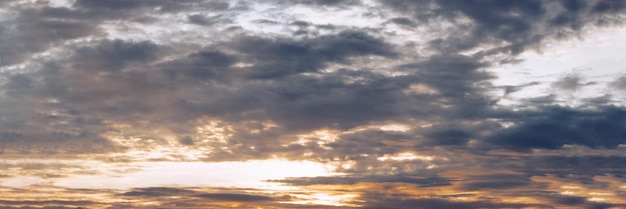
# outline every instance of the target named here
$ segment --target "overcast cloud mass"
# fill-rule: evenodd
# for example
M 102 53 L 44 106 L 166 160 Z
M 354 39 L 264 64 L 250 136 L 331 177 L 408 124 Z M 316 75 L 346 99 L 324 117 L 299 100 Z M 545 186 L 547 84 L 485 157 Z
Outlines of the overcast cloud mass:
M 291 0 L 7 0 L 0 3 L 0 208 L 395 208 L 626 208 L 626 54 L 626 1 L 618 0 Z

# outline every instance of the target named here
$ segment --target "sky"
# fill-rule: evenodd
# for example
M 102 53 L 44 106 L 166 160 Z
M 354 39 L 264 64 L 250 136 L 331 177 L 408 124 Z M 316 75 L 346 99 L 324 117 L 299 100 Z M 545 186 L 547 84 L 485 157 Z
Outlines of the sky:
M 618 0 L 276 0 L 1 0 L 0 5 L 0 208 L 4 209 L 231 208 L 302 209 L 309 208 L 366 209 L 441 208 L 626 208 L 626 54 L 626 1 Z

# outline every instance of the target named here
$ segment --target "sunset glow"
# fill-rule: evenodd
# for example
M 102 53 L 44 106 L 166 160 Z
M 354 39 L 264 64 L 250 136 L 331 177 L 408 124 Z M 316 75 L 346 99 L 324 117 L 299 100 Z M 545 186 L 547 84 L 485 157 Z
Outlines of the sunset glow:
M 508 208 L 523 209 L 626 208 L 626 5 L 626 1 L 615 0 L 245 0 L 0 0 L 0 209 L 179 209 L 204 208 L 297 209 L 311 208 L 364 209 L 492 209 Z

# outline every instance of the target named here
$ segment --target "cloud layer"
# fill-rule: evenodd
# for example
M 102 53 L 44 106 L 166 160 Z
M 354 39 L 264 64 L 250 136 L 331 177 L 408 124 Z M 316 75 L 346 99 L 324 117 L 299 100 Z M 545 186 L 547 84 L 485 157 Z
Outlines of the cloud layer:
M 26 195 L 31 199 L 22 201 L 18 196 L 0 197 L 0 208 L 22 208 L 42 206 L 53 208 L 193 207 L 342 208 L 601 208 L 624 207 L 624 149 L 626 141 L 625 75 L 586 76 L 585 72 L 562 74 L 563 69 L 534 69 L 563 75 L 533 80 L 511 77 L 514 83 L 496 86 L 495 80 L 504 78 L 498 69 L 530 61 L 519 58 L 531 53 L 550 53 L 550 46 L 597 36 L 606 28 L 623 28 L 626 3 L 618 0 L 510 1 L 483 0 L 461 1 L 436 0 L 426 1 L 351 1 L 314 0 L 292 1 L 200 1 L 74 0 L 0 3 L 0 146 L 0 164 L 10 172 L 0 175 L 0 191 Z M 297 188 L 287 192 L 249 188 L 193 187 L 131 187 L 120 191 L 54 186 L 82 174 L 109 178 L 147 168 L 132 163 L 169 161 L 210 163 L 270 159 L 319 162 L 330 166 L 337 175 L 266 180 Z M 32 162 L 49 158 L 63 160 L 86 159 L 124 169 L 106 171 L 62 163 Z M 590 87 L 604 89 L 602 95 L 576 96 Z M 74 192 L 110 198 L 105 202 L 97 198 L 77 199 Z M 49 188 L 57 192 L 60 198 L 42 196 Z M 20 177 L 36 183 L 19 185 Z M 50 168 L 62 170 L 50 175 Z M 520 92 L 533 92 L 520 97 Z

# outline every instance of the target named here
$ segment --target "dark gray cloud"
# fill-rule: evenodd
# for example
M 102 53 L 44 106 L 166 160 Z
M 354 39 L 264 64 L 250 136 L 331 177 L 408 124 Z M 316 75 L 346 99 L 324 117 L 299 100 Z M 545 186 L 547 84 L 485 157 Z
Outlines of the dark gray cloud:
M 610 86 L 617 89 L 622 90 L 626 90 L 626 76 L 620 76 L 614 81 L 610 83 Z
M 444 95 L 453 98 L 460 98 L 464 96 L 463 94 L 469 94 L 474 93 L 475 89 L 471 87 L 477 82 L 483 81 L 494 77 L 488 73 L 483 71 L 478 70 L 482 68 L 488 66 L 488 64 L 482 62 L 478 59 L 458 54 L 447 54 L 445 55 L 435 55 L 422 62 L 402 66 L 400 66 L 408 71 L 415 70 L 416 77 L 422 80 L 430 86 L 434 87 Z
M 536 112 L 530 112 L 515 126 L 502 130 L 490 137 L 490 141 L 494 144 L 516 150 L 526 150 L 534 148 L 553 149 L 558 149 L 567 144 L 582 145 L 594 148 L 614 148 L 621 144 L 625 144 L 624 132 L 625 128 L 626 112 L 623 108 L 609 106 L 596 110 L 585 111 L 559 107 L 548 107 Z
M 377 198 L 376 196 L 372 196 L 371 199 L 366 199 L 373 203 L 368 205 L 362 208 L 381 209 L 393 209 L 415 208 L 424 209 L 434 209 L 457 208 L 467 208 L 471 209 L 486 208 L 520 208 L 538 206 L 540 205 L 532 204 L 497 203 L 486 201 L 466 201 L 462 202 L 436 198 L 412 199 L 395 199 L 391 198 L 385 199 Z
M 21 63 L 36 53 L 42 52 L 56 45 L 63 41 L 97 34 L 101 30 L 97 29 L 97 25 L 84 20 L 78 15 L 73 14 L 72 11 L 61 9 L 54 9 L 45 7 L 43 8 L 25 8 L 19 11 L 18 15 L 14 18 L 7 21 L 3 21 L 0 25 L 0 57 L 3 66 Z
M 97 112 L 105 111 L 111 113 L 119 112 L 119 105 L 125 103 L 126 109 L 132 105 L 142 108 L 140 103 L 129 101 L 135 99 L 129 96 L 138 92 L 128 92 L 121 89 L 136 85 L 135 91 L 143 88 L 140 82 L 144 79 L 133 73 L 121 75 L 120 71 L 124 69 L 128 64 L 139 64 L 149 62 L 155 59 L 159 50 L 157 46 L 149 42 L 125 42 L 120 40 L 104 41 L 95 46 L 79 48 L 69 63 L 63 65 L 54 63 L 44 64 L 41 70 L 33 73 L 12 75 L 3 87 L 4 96 L 8 98 L 7 103 L 13 105 L 5 107 L 1 110 L 8 112 L 2 115 L 9 120 L 2 121 L 3 140 L 12 142 L 13 146 L 3 147 L 3 149 L 19 147 L 25 151 L 31 149 L 38 150 L 42 149 L 57 152 L 53 149 L 70 149 L 66 152 L 92 152 L 96 150 L 104 151 L 113 147 L 100 134 L 110 130 L 101 122 L 112 115 L 101 115 Z M 99 76 L 92 76 L 101 72 L 110 74 Z M 123 98 L 128 99 L 119 102 Z
M 135 42 L 127 42 L 120 40 L 105 41 L 98 43 L 96 46 L 83 48 L 76 50 L 76 54 L 72 59 L 74 60 L 73 65 L 74 70 L 81 71 L 98 71 L 102 72 L 121 71 L 127 64 L 131 64 L 134 62 L 150 62 L 158 57 L 157 53 L 160 48 L 155 44 L 149 41 Z
M 587 103 L 589 107 L 590 106 L 596 106 L 601 105 L 608 104 L 614 101 L 612 98 L 612 95 L 608 94 L 604 95 L 595 97 L 587 98 L 583 99 L 583 102 Z
M 296 186 L 319 185 L 349 185 L 359 183 L 374 182 L 374 183 L 397 182 L 404 183 L 413 184 L 417 185 L 421 187 L 433 187 L 446 186 L 450 185 L 451 180 L 439 177 L 420 177 L 409 175 L 384 175 L 379 176 L 354 176 L 332 177 L 321 177 L 299 178 L 290 178 L 282 180 L 268 180 L 271 182 L 278 182 Z
M 230 71 L 229 67 L 234 64 L 238 58 L 232 55 L 226 54 L 222 52 L 208 49 L 192 53 L 188 55 L 184 58 L 165 63 L 163 65 L 163 70 L 171 77 L 184 77 L 193 79 L 197 78 L 204 79 L 222 78 Z
M 14 74 L 16 75 L 12 75 L 4 85 L 3 88 L 4 88 L 9 91 L 8 94 L 11 94 L 11 90 L 19 91 L 21 89 L 27 89 L 32 86 L 33 80 L 29 76 L 22 74 Z
M 324 68 L 332 64 L 352 65 L 353 59 L 374 56 L 386 59 L 397 59 L 401 53 L 391 44 L 373 34 L 357 30 L 347 30 L 338 33 L 307 38 L 259 37 L 248 35 L 206 46 L 201 50 L 154 64 L 164 57 L 170 56 L 166 46 L 160 46 L 150 41 L 105 40 L 92 46 L 77 48 L 67 66 L 30 75 L 16 74 L 4 84 L 5 94 L 16 97 L 35 93 L 57 99 L 68 114 L 66 121 L 72 118 L 77 121 L 93 121 L 110 120 L 132 124 L 139 118 L 150 120 L 157 118 L 177 125 L 151 124 L 147 126 L 165 127 L 188 135 L 194 127 L 188 121 L 205 116 L 214 116 L 231 122 L 273 120 L 293 133 L 324 127 L 346 129 L 378 121 L 394 120 L 446 118 L 452 122 L 424 129 L 401 138 L 418 138 L 421 145 L 466 145 L 471 139 L 487 137 L 484 133 L 476 133 L 478 127 L 500 128 L 492 124 L 470 127 L 457 123 L 466 119 L 482 120 L 488 117 L 497 117 L 492 107 L 498 100 L 487 95 L 486 91 L 493 88 L 488 82 L 494 75 L 482 69 L 494 65 L 483 60 L 481 56 L 458 55 L 458 50 L 449 50 L 449 40 L 475 40 L 478 44 L 489 40 L 452 36 L 431 41 L 430 45 L 442 53 L 418 59 L 414 62 L 400 65 L 395 69 L 409 75 L 391 77 L 365 69 L 342 69 L 332 72 L 323 72 Z M 520 2 L 498 3 L 486 1 L 473 3 L 452 3 L 439 6 L 459 11 L 479 24 L 471 32 L 496 28 L 490 36 L 511 42 L 518 37 L 534 33 L 529 21 L 546 19 L 545 5 L 540 2 Z M 49 8 L 34 12 L 56 17 L 76 18 L 81 11 L 122 9 L 130 11 L 156 8 L 165 11 L 181 11 L 188 6 L 198 3 L 193 1 L 173 2 L 156 2 L 114 1 L 110 2 L 76 1 L 74 5 L 77 9 Z M 400 10 L 413 8 L 417 19 L 426 21 L 438 16 L 453 18 L 447 11 L 434 10 L 426 16 L 421 16 L 423 8 L 410 2 L 391 1 L 384 4 Z M 567 78 L 554 84 L 559 88 L 571 89 L 584 84 Z M 408 94 L 406 90 L 417 84 L 432 89 L 433 93 Z M 241 129 L 239 142 L 264 147 Z M 206 24 L 208 15 L 188 15 L 188 20 L 196 24 Z M 24 128 L 5 130 L 8 138 L 22 137 Z M 480 14 L 475 11 L 479 7 L 493 7 L 496 13 Z M 485 141 L 504 146 L 509 140 L 490 140 Z M 564 8 L 584 11 L 575 5 L 563 4 Z M 505 95 L 525 86 L 505 88 Z M 92 130 L 83 126 L 93 136 L 106 129 Z M 520 18 L 509 13 L 519 13 L 533 18 Z M 308 27 L 311 23 L 297 22 L 298 27 Z M 410 19 L 395 18 L 400 22 L 409 23 Z M 191 146 L 193 139 L 181 143 Z M 397 148 L 390 148 L 386 153 L 392 153 Z M 27 102 L 22 98 L 12 102 Z M 510 130 L 499 131 L 499 136 Z M 93 77 L 95 72 L 104 74 Z M 434 0 L 431 4 L 443 4 Z M 330 1 L 319 4 L 335 4 Z M 365 154 L 373 150 L 361 150 Z M 345 146 L 338 142 L 335 146 Z M 245 112 L 258 112 L 251 115 Z
M 526 98 L 522 99 L 523 102 L 534 106 L 539 105 L 551 105 L 557 102 L 557 96 L 553 94 L 548 94 L 550 95 L 536 97 Z
M 151 196 L 155 197 L 164 196 L 186 196 L 195 194 L 198 192 L 191 190 L 177 188 L 159 187 L 152 187 L 148 188 L 142 188 L 136 189 L 133 191 L 126 192 L 120 195 L 127 196 Z
M 166 0 L 147 1 L 123 0 L 102 1 L 92 0 L 78 0 L 74 2 L 73 7 L 86 10 L 94 16 L 98 16 L 112 18 L 121 18 L 134 15 L 138 17 L 137 12 L 163 12 L 168 13 L 173 12 L 177 12 L 192 8 L 200 8 L 208 10 L 225 10 L 229 8 L 230 4 L 226 1 L 213 1 L 191 0 L 172 1 Z
M 220 23 L 230 22 L 230 21 L 226 19 L 222 19 L 220 15 L 212 16 L 209 17 L 201 14 L 193 14 L 195 15 L 191 15 L 187 16 L 187 19 L 190 23 L 199 25 L 204 26 L 211 26 Z
M 589 82 L 585 83 L 584 84 L 583 79 L 580 75 L 574 75 L 568 75 L 564 76 L 557 81 L 552 84 L 553 87 L 559 90 L 570 91 L 577 91 L 581 89 L 582 87 L 596 84 L 593 82 Z
M 100 1 L 78 0 L 70 7 L 58 7 L 42 6 L 35 3 L 16 7 L 17 16 L 5 21 L 0 24 L 0 58 L 3 66 L 21 63 L 35 53 L 43 52 L 52 47 L 59 45 L 62 41 L 75 39 L 90 36 L 101 36 L 106 34 L 99 26 L 107 20 L 127 19 L 147 23 L 150 15 L 180 12 L 186 9 L 194 8 L 206 11 L 219 11 L 229 9 L 229 2 L 221 1 L 208 1 L 193 0 L 175 1 L 161 0 L 145 2 L 128 0 Z M 199 21 L 191 21 L 197 24 Z
M 151 63 L 168 53 L 165 48 L 148 41 L 105 40 L 92 46 L 78 48 L 65 66 L 47 65 L 39 72 L 29 75 L 13 75 L 5 85 L 5 95 L 17 97 L 13 102 L 26 102 L 26 98 L 16 99 L 22 95 L 34 93 L 57 100 L 55 104 L 64 104 L 56 109 L 67 114 L 63 121 L 73 120 L 68 126 L 74 125 L 79 130 L 97 134 L 108 129 L 92 130 L 80 124 L 86 118 L 90 120 L 116 120 L 120 122 L 134 123 L 137 118 L 150 118 L 162 108 L 170 108 L 171 115 L 157 116 L 172 121 L 183 115 L 192 115 L 196 118 L 208 115 L 220 115 L 236 118 L 238 113 L 260 109 L 267 111 L 266 117 L 294 127 L 319 127 L 323 124 L 346 126 L 358 126 L 360 120 L 372 120 L 393 109 L 384 108 L 361 116 L 354 113 L 361 112 L 370 105 L 357 109 L 352 109 L 353 99 L 368 102 L 371 95 L 380 98 L 389 93 L 401 94 L 401 87 L 395 87 L 391 80 L 379 82 L 381 76 L 371 73 L 352 72 L 344 70 L 326 75 L 322 79 L 300 75 L 268 82 L 237 81 L 238 88 L 224 88 L 224 83 L 239 77 L 268 78 L 266 74 L 282 77 L 309 71 L 317 71 L 328 62 L 347 62 L 348 57 L 368 55 L 396 56 L 389 45 L 364 33 L 356 32 L 345 32 L 337 35 L 325 36 L 316 39 L 299 41 L 259 39 L 248 37 L 226 44 L 240 53 L 227 54 L 217 50 L 206 49 L 151 67 Z M 232 65 L 239 61 L 256 63 L 247 69 L 234 69 Z M 346 84 L 344 80 L 352 77 L 364 79 L 364 83 Z M 17 111 L 20 115 L 10 121 L 16 123 L 18 118 L 26 118 L 30 111 Z M 7 136 L 20 137 L 25 127 L 16 132 L 7 130 Z M 387 105 L 393 98 L 388 101 L 377 100 L 371 105 Z M 187 87 L 196 88 L 200 86 L 209 91 L 190 91 Z M 238 120 L 263 120 L 263 118 L 239 118 Z M 352 116 L 362 118 L 348 124 Z M 213 80 L 207 87 L 206 80 Z M 266 72 L 267 68 L 277 72 Z M 393 85 L 385 87 L 378 84 Z
M 432 142 L 436 145 L 455 145 L 464 144 L 468 142 L 472 137 L 472 134 L 466 131 L 457 129 L 449 128 L 451 129 L 437 130 L 433 130 L 428 133 L 424 134 L 428 138 L 433 139 Z
M 234 193 L 209 193 L 198 191 L 193 190 L 176 188 L 164 187 L 151 187 L 149 188 L 141 188 L 121 194 L 123 196 L 138 196 L 153 197 L 157 198 L 162 197 L 174 197 L 178 196 L 183 197 L 192 197 L 205 199 L 209 199 L 217 201 L 251 202 L 276 201 L 283 201 L 288 200 L 288 197 L 283 197 L 277 198 L 269 196 L 257 195 L 252 194 Z
M 356 5 L 361 4 L 361 0 L 301 0 L 287 1 L 279 0 L 278 2 L 282 4 L 301 4 L 305 5 L 322 6 L 352 6 Z
M 272 201 L 276 201 L 277 199 L 271 197 L 265 196 L 256 195 L 242 194 L 220 193 L 215 193 L 211 194 L 199 194 L 194 196 L 204 198 L 215 200 L 227 201 L 246 202 L 255 202 Z M 283 199 L 284 201 L 290 199 L 286 198 L 288 199 Z
M 228 207 L 234 205 L 244 208 L 264 207 L 283 208 L 352 208 L 354 207 L 328 206 L 322 206 L 314 204 L 290 204 L 285 202 L 292 200 L 299 200 L 294 196 L 284 192 L 264 193 L 253 189 L 221 188 L 185 188 L 163 187 L 150 187 L 148 188 L 136 188 L 131 191 L 120 194 L 118 196 L 126 198 L 132 201 L 141 200 L 151 200 L 159 203 L 161 207 L 218 207 Z M 114 206 L 124 206 L 119 203 Z
M 560 197 L 556 197 L 555 196 L 554 201 L 556 204 L 571 205 L 580 205 L 586 202 L 586 198 L 584 197 L 579 197 L 573 196 L 575 197 L 567 196 L 564 196 Z
M 525 175 L 501 174 L 492 174 L 494 175 L 472 176 L 468 177 L 467 179 L 463 179 L 459 188 L 459 189 L 469 191 L 474 191 L 497 190 L 516 189 L 522 187 L 526 187 L 532 185 L 532 183 L 529 178 Z
M 307 39 L 299 41 L 295 41 L 287 39 L 268 39 L 253 37 L 244 37 L 233 43 L 233 47 L 237 50 L 243 52 L 246 60 L 254 63 L 253 67 L 246 70 L 249 75 L 255 78 L 272 78 L 279 77 L 296 73 L 309 72 L 317 72 L 329 62 L 345 63 L 349 62 L 348 58 L 355 57 L 372 55 L 388 57 L 396 56 L 391 45 L 380 39 L 363 32 L 357 31 L 345 31 L 335 35 L 322 36 L 311 39 Z
M 504 86 L 500 87 L 503 88 L 504 92 L 503 98 L 504 97 L 512 93 L 522 90 L 523 88 L 532 86 L 540 84 L 540 82 L 530 82 L 530 83 L 518 85 L 512 86 L 514 85 Z
M 356 31 L 347 31 L 334 35 L 322 36 L 311 39 L 299 40 L 292 40 L 285 38 L 270 39 L 247 36 L 241 37 L 224 44 L 227 48 L 238 51 L 240 54 L 227 54 L 209 47 L 205 50 L 189 54 L 186 59 L 181 59 L 169 62 L 163 65 L 164 70 L 173 75 L 186 75 L 192 78 L 205 78 L 210 79 L 220 74 L 219 78 L 222 79 L 226 76 L 261 78 L 271 79 L 306 72 L 317 72 L 330 63 L 350 63 L 348 58 L 373 55 L 377 56 L 390 57 L 396 56 L 392 46 L 379 39 L 365 33 Z M 235 69 L 228 68 L 237 61 L 254 64 L 252 66 Z
M 625 163 L 626 158 L 622 156 L 612 156 L 556 156 L 532 157 L 525 160 L 525 164 L 523 170 L 534 175 L 555 175 L 563 177 L 570 175 L 572 179 L 580 182 L 587 183 L 593 182 L 592 178 L 595 176 L 611 175 L 622 178 L 626 177 L 626 170 L 618 165 Z
M 86 201 L 69 201 L 59 200 L 37 201 L 31 201 L 27 200 L 17 201 L 4 200 L 0 200 L 0 208 L 5 208 L 1 205 L 27 206 L 26 207 L 30 205 L 44 205 L 45 207 L 43 208 L 58 209 L 62 209 L 75 208 L 79 206 L 88 206 L 96 204 L 94 203 L 96 202 Z M 62 206 L 45 206 L 46 205 L 64 205 Z M 8 208 L 14 208 L 12 207 L 5 207 Z M 23 207 L 18 207 L 21 208 L 25 208 Z
M 412 27 L 416 27 L 418 25 L 415 22 L 408 18 L 399 17 L 397 18 L 393 18 L 389 20 L 392 23 L 404 26 Z
M 183 137 L 178 141 L 182 144 L 185 145 L 194 145 L 194 143 L 193 138 L 192 138 L 188 136 L 185 136 Z
M 504 45 L 495 50 L 514 54 L 518 54 L 530 48 L 539 47 L 539 44 L 551 38 L 560 38 L 569 37 L 580 32 L 582 28 L 591 25 L 601 25 L 610 24 L 621 19 L 611 17 L 624 11 L 624 2 L 610 0 L 594 2 L 574 1 L 509 1 L 505 2 L 489 0 L 456 1 L 438 0 L 423 2 L 400 0 L 392 0 L 390 1 L 381 1 L 381 3 L 401 12 L 413 14 L 416 20 L 423 21 L 436 21 L 444 19 L 462 27 L 469 32 L 458 37 L 453 33 L 448 37 L 437 40 L 443 51 L 455 51 L 471 49 L 485 43 L 504 41 Z M 461 18 L 469 18 L 469 24 L 464 23 Z
M 477 58 L 454 53 L 455 54 L 443 54 L 431 56 L 423 61 L 399 66 L 399 70 L 411 72 L 415 76 L 415 80 L 414 84 L 423 84 L 435 90 L 437 94 L 432 98 L 428 98 L 425 105 L 436 105 L 439 107 L 447 106 L 446 110 L 437 110 L 441 114 L 446 114 L 450 117 L 482 117 L 489 112 L 489 107 L 496 101 L 485 94 L 485 92 L 490 86 L 484 82 L 494 77 L 491 73 L 481 70 L 490 65 Z

